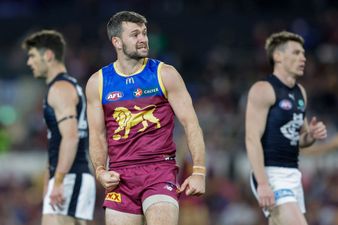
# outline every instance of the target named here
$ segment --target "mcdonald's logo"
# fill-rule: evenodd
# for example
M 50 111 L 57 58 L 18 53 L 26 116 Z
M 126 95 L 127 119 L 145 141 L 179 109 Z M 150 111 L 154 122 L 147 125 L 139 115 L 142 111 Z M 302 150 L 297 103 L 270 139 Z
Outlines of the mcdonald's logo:
M 128 77 L 130 78 L 126 78 L 126 85 L 130 84 L 134 84 L 134 80 L 133 77 Z

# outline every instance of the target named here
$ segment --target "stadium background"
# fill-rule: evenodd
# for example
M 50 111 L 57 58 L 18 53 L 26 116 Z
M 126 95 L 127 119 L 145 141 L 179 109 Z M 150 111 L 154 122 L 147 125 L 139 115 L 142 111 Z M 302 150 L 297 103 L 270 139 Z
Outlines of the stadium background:
M 74 0 L 68 1 L 48 0 L 0 0 L 0 7 L 0 181 L 0 225 L 40 225 L 41 212 L 42 172 L 46 164 L 46 132 L 42 117 L 41 106 L 43 94 L 45 89 L 43 81 L 35 81 L 25 63 L 26 57 L 20 46 L 23 37 L 29 33 L 43 28 L 56 29 L 64 33 L 68 45 L 66 63 L 69 73 L 73 75 L 84 85 L 91 74 L 115 59 L 114 50 L 106 36 L 105 25 L 112 14 L 120 10 L 134 10 L 146 16 L 148 21 L 151 55 L 175 66 L 182 75 L 193 98 L 195 107 L 205 136 L 208 169 L 207 194 L 201 199 L 182 198 L 180 225 L 250 225 L 267 224 L 262 215 L 249 189 L 248 176 L 250 169 L 245 153 L 244 138 L 244 112 L 247 92 L 250 85 L 270 72 L 264 49 L 264 40 L 273 31 L 288 30 L 304 36 L 307 61 L 305 76 L 299 80 L 307 88 L 309 107 L 308 116 L 317 115 L 327 123 L 330 139 L 337 134 L 338 118 L 338 0 L 288 0 L 280 1 L 258 0 L 204 0 Z M 303 173 L 307 210 L 306 216 L 310 225 L 338 225 L 338 172 L 338 152 L 333 152 L 326 155 L 301 158 L 300 167 Z M 185 155 L 186 145 L 181 129 L 178 125 L 175 134 L 182 172 L 185 164 L 189 164 L 189 156 Z M 100 207 L 104 191 L 98 186 L 97 203 L 93 225 L 103 224 L 103 211 Z

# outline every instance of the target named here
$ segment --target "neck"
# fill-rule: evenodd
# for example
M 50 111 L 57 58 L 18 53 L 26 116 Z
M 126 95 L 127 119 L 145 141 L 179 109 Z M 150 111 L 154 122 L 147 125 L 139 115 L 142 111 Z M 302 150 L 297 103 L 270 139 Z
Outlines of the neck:
M 51 66 L 50 67 L 47 73 L 46 83 L 49 84 L 57 75 L 61 73 L 65 73 L 66 71 L 65 65 L 63 63 L 59 63 Z
M 145 62 L 145 58 L 142 58 L 138 60 L 132 59 L 123 59 L 125 60 L 118 59 L 115 63 L 118 70 L 125 75 L 129 76 L 130 75 L 134 74 L 136 72 L 142 67 Z
M 273 72 L 273 74 L 279 78 L 282 83 L 291 88 L 292 87 L 296 84 L 296 75 L 291 74 L 286 72 L 286 71 L 278 69 L 279 68 L 275 68 Z

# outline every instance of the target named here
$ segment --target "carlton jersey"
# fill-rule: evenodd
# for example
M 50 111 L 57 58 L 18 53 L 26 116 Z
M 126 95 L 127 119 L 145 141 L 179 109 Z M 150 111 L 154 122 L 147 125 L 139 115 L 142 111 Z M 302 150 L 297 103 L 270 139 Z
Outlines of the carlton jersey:
M 88 142 L 88 127 L 86 119 L 86 102 L 84 94 L 82 88 L 78 84 L 76 80 L 65 73 L 61 73 L 55 77 L 53 81 L 49 83 L 48 88 L 47 94 L 44 100 L 43 108 L 44 110 L 44 119 L 46 123 L 48 130 L 48 144 L 49 166 L 50 177 L 53 177 L 55 172 L 58 160 L 59 154 L 59 149 L 62 137 L 59 130 L 57 121 L 54 110 L 48 103 L 48 94 L 50 89 L 55 82 L 61 81 L 65 81 L 71 83 L 76 88 L 79 100 L 79 101 L 76 107 L 77 113 L 78 126 L 79 140 L 77 151 L 74 161 L 69 173 L 89 173 L 88 161 L 86 153 Z
M 300 88 L 297 83 L 294 87 L 290 88 L 285 85 L 274 75 L 269 75 L 266 81 L 270 83 L 274 90 L 276 98 L 275 104 L 269 108 L 265 131 L 261 140 L 264 151 L 264 158 L 265 166 L 287 167 L 298 168 L 299 142 L 300 134 L 300 130 L 304 122 L 305 114 L 305 102 Z
M 163 161 L 170 161 L 174 162 L 176 149 L 173 139 L 174 119 L 174 113 L 166 97 L 166 92 L 161 80 L 159 73 L 162 63 L 160 61 L 152 59 L 145 59 L 142 67 L 138 72 L 128 76 L 124 75 L 117 70 L 115 64 L 111 64 L 101 69 L 100 93 L 104 112 L 109 159 L 109 166 L 112 168 L 137 164 L 144 164 Z

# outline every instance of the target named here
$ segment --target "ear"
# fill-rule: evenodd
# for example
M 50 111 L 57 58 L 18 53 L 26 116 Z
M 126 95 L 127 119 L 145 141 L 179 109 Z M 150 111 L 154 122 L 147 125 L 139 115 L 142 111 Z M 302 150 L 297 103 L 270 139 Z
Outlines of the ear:
M 282 56 L 283 58 L 282 52 L 280 50 L 276 49 L 273 54 L 273 59 L 275 63 L 278 63 L 282 61 Z
M 48 49 L 44 52 L 44 59 L 48 62 L 52 62 L 50 61 L 54 60 L 55 56 L 54 52 L 52 50 Z
M 112 37 L 111 41 L 112 41 L 113 46 L 117 49 L 122 49 L 122 40 L 118 37 Z

